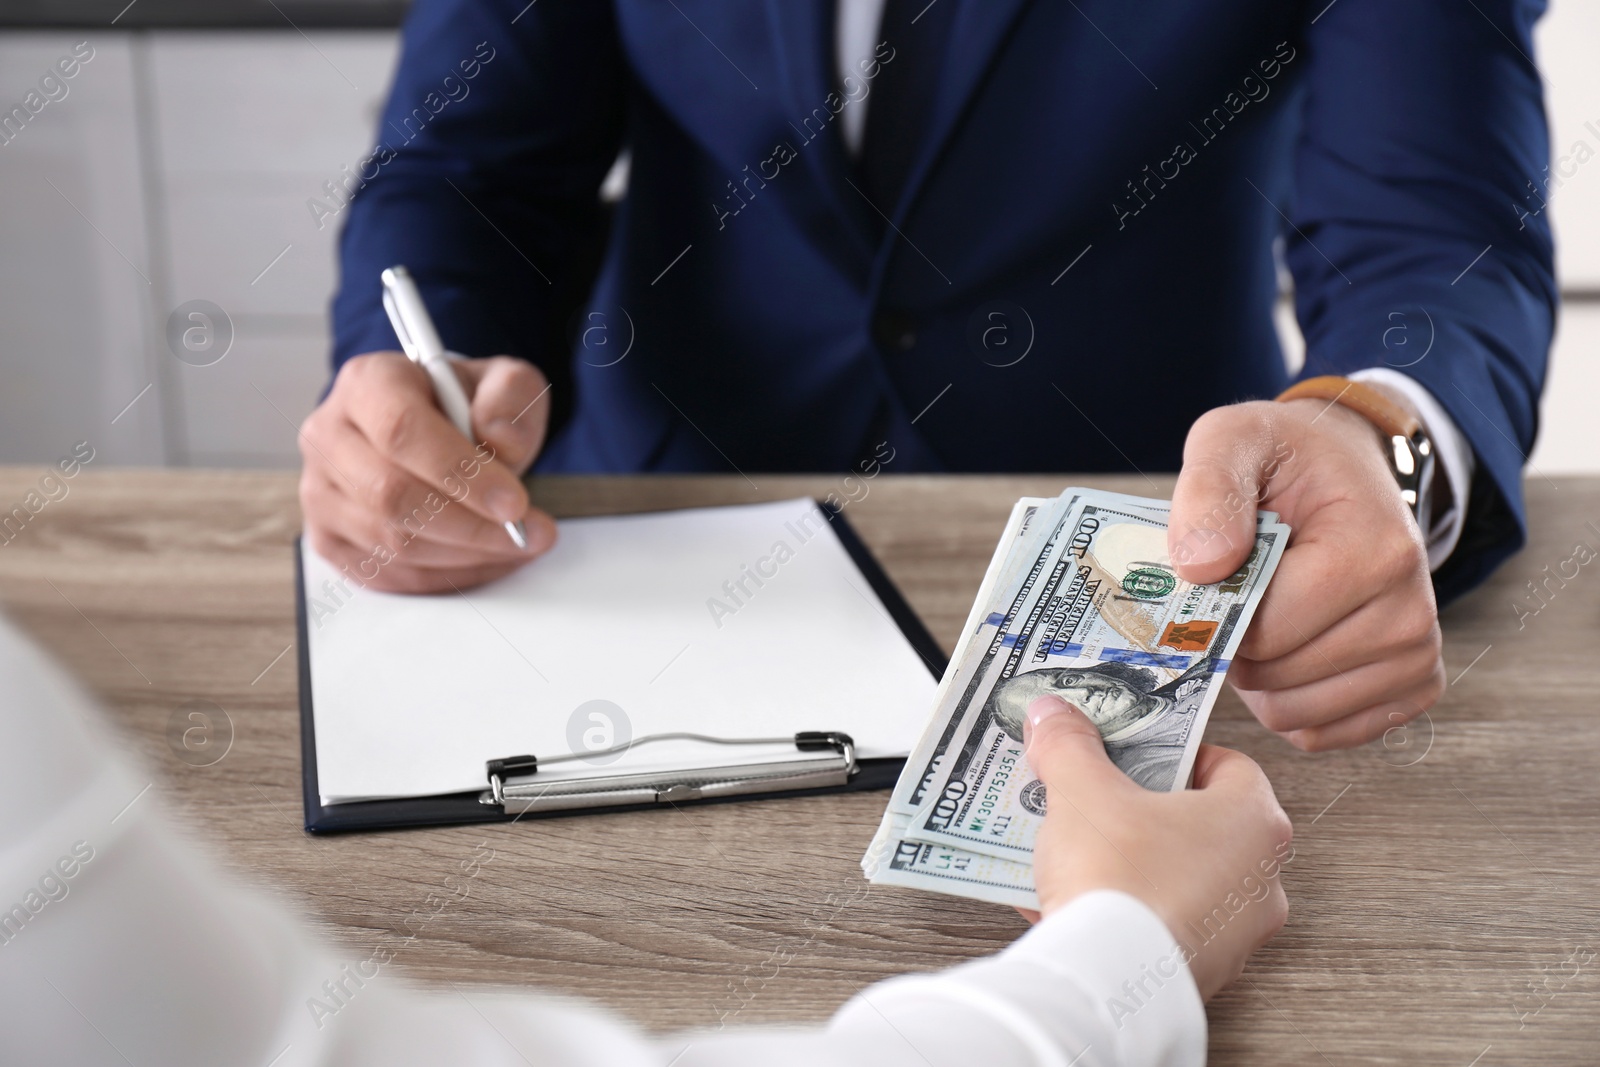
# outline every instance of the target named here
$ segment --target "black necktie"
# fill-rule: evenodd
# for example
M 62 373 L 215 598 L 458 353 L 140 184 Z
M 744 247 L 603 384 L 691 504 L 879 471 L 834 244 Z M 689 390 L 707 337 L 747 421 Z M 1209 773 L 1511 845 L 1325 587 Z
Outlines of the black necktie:
M 881 214 L 892 217 L 910 171 L 921 151 L 944 63 L 957 0 L 886 0 L 879 35 L 879 74 L 871 83 L 859 171 L 866 194 Z

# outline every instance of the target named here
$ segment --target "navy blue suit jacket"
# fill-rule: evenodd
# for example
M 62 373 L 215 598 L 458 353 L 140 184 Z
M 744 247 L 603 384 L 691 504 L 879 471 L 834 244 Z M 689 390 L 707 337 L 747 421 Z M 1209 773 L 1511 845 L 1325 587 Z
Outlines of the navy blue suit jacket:
M 961 5 L 925 139 L 899 203 L 870 204 L 853 172 L 836 117 L 883 72 L 868 65 L 840 92 L 828 0 L 419 0 L 406 24 L 402 59 L 373 153 L 346 173 L 351 203 L 330 197 L 319 213 L 342 218 L 342 288 L 334 303 L 335 360 L 397 345 L 379 305 L 379 270 L 404 262 L 417 277 L 449 347 L 474 356 L 509 352 L 542 365 L 568 407 L 537 468 L 546 471 L 845 470 L 892 449 L 891 471 L 1173 471 L 1191 421 L 1210 407 L 1276 394 L 1288 381 L 1270 317 L 1277 288 L 1274 243 L 1293 274 L 1310 375 L 1395 365 L 1427 386 L 1469 439 L 1479 460 L 1467 533 L 1437 580 L 1446 597 L 1475 583 L 1523 541 L 1521 468 L 1532 441 L 1557 299 L 1547 218 L 1528 191 L 1548 159 L 1540 80 L 1529 55 L 1540 0 L 1314 0 L 1309 4 L 1269 0 L 943 0 Z M 597 188 L 622 147 L 632 153 L 629 193 L 612 213 L 598 203 Z

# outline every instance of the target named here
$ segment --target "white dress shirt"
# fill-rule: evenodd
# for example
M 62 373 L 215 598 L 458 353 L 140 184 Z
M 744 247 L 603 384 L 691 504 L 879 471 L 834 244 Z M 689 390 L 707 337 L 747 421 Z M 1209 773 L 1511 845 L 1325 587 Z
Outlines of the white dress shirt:
M 215 866 L 172 828 L 151 777 L 116 753 L 126 749 L 71 680 L 0 617 L 0 738 L 0 1058 L 7 1066 L 127 1064 L 358 1067 L 420 1064 L 645 1067 L 850 1064 L 875 1067 L 1093 1067 L 1202 1064 L 1207 1030 L 1200 998 L 1170 932 L 1145 905 L 1120 892 L 1092 892 L 1057 912 L 1000 954 L 933 974 L 896 978 L 863 989 L 822 1027 L 781 1030 L 737 1027 L 657 1038 L 591 1006 L 533 993 L 495 993 L 476 985 L 429 992 L 399 978 L 390 939 L 340 949 L 320 941 L 280 905 L 253 890 L 229 885 Z M 223 763 L 206 768 L 218 795 L 251 792 Z M 365 872 L 330 864 L 329 876 L 359 887 Z M 518 830 L 496 837 L 496 848 L 516 848 Z M 725 983 L 720 978 L 707 983 L 708 1007 Z
M 1428 390 L 1417 381 L 1395 369 L 1380 367 L 1349 374 L 1350 379 L 1374 382 L 1391 387 L 1407 397 L 1418 412 L 1436 450 L 1438 469 L 1449 485 L 1452 501 L 1450 509 L 1431 524 L 1427 547 L 1431 569 L 1438 570 L 1453 550 L 1461 534 L 1474 468 L 1474 453 L 1451 419 Z M 878 35 L 885 0 L 837 0 L 835 47 L 835 69 L 845 73 L 865 70 L 880 39 Z M 841 132 L 850 154 L 859 154 L 864 135 L 867 110 L 871 100 L 870 91 L 864 95 L 850 94 L 851 102 L 840 111 Z

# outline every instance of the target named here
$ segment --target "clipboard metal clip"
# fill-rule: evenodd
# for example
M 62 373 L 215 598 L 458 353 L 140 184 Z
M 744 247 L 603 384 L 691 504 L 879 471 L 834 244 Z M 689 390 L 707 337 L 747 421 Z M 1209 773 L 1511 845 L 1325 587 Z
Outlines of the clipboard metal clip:
M 789 737 L 729 739 L 682 732 L 648 735 L 602 750 L 542 758 L 527 754 L 486 762 L 489 789 L 478 796 L 482 805 L 499 807 L 507 814 L 644 804 L 672 803 L 710 798 L 846 785 L 857 769 L 855 742 L 848 734 L 831 731 L 803 731 Z M 716 767 L 701 771 L 632 772 L 582 779 L 534 781 L 540 766 L 619 755 L 635 747 L 661 741 L 685 741 L 724 746 L 793 744 L 798 755 L 792 759 Z M 832 753 L 819 757 L 810 753 Z

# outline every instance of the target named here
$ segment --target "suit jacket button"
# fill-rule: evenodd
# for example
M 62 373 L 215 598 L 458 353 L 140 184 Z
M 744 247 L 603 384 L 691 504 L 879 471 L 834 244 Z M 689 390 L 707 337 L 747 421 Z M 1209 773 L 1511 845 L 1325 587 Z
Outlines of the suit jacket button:
M 917 338 L 914 323 L 908 315 L 894 311 L 881 311 L 874 317 L 872 331 L 875 340 L 882 349 L 892 352 L 908 352 L 916 346 Z

